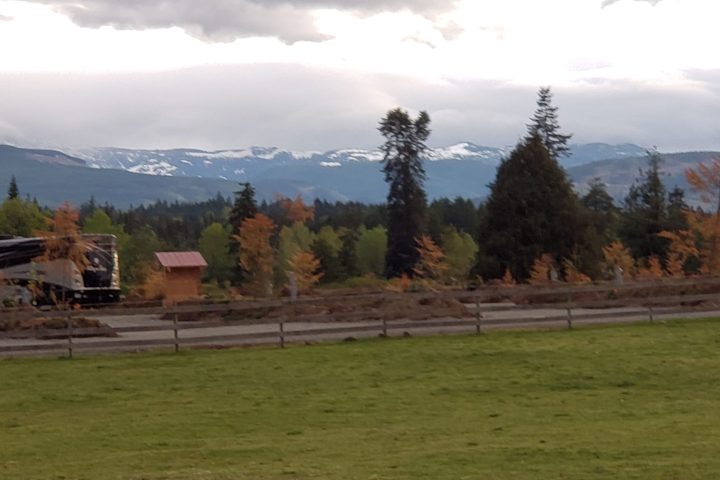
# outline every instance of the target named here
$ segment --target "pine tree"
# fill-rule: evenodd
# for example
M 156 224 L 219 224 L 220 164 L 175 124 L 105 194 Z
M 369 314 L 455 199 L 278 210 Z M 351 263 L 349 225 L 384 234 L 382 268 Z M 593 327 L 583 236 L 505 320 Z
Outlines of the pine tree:
M 381 149 L 384 153 L 383 170 L 389 189 L 387 200 L 388 218 L 388 249 L 386 257 L 386 276 L 397 277 L 403 274 L 412 275 L 419 258 L 415 240 L 424 233 L 425 225 L 426 196 L 423 187 L 426 174 L 420 157 L 426 149 L 425 143 L 430 133 L 429 127 L 430 119 L 426 112 L 421 112 L 415 121 L 411 119 L 408 113 L 398 108 L 391 111 L 381 120 L 379 130 L 386 140 Z
M 588 183 L 589 188 L 587 193 L 582 197 L 581 202 L 585 208 L 589 211 L 590 220 L 596 231 L 598 237 L 602 240 L 602 244 L 608 244 L 616 238 L 617 233 L 619 214 L 618 209 L 615 205 L 613 199 L 607 191 L 606 185 L 599 178 L 595 178 Z
M 579 202 L 564 171 L 549 153 L 540 137 L 535 134 L 523 140 L 498 168 L 496 179 L 491 185 L 491 192 L 485 206 L 485 212 L 479 237 L 480 253 L 476 272 L 484 278 L 500 278 L 507 268 L 515 279 L 523 281 L 529 277 L 535 260 L 545 253 L 549 254 L 559 263 L 562 258 L 572 258 L 587 242 L 588 225 Z M 590 271 L 585 265 L 581 265 L 583 271 Z
M 234 192 L 235 200 L 229 215 L 229 222 L 231 234 L 228 246 L 229 253 L 233 258 L 239 254 L 240 242 L 238 234 L 241 226 L 246 219 L 254 218 L 258 212 L 257 204 L 254 197 L 255 191 L 250 182 L 240 183 L 242 190 Z M 244 281 L 244 276 L 249 272 L 243 270 L 242 263 L 236 263 L 234 269 L 233 276 L 236 283 Z
M 690 208 L 685 199 L 685 191 L 677 186 L 668 193 L 667 214 L 667 221 L 666 228 L 671 231 L 677 231 L 686 230 L 688 227 L 686 213 Z
M 256 202 L 254 197 L 255 191 L 251 184 L 247 182 L 239 184 L 244 188 L 242 190 L 234 192 L 235 196 L 235 200 L 229 215 L 229 222 L 233 233 L 236 235 L 241 224 L 245 219 L 254 217 L 258 211 Z M 237 253 L 237 243 L 233 242 L 231 245 L 231 253 Z
M 538 92 L 537 108 L 528 127 L 529 136 L 538 135 L 552 157 L 556 159 L 562 156 L 569 156 L 570 149 L 567 145 L 572 136 L 571 134 L 561 134 L 557 116 L 557 107 L 552 105 L 552 93 L 550 87 L 541 87 Z
M 332 282 L 340 279 L 342 275 L 342 269 L 337 255 L 328 241 L 324 238 L 318 237 L 314 241 L 311 247 L 311 251 L 317 260 L 319 261 L 320 269 L 324 273 L 323 280 L 326 282 Z
M 666 190 L 661 180 L 661 169 L 662 158 L 656 151 L 649 151 L 647 155 L 648 168 L 640 171 L 640 176 L 631 187 L 624 203 L 624 213 L 620 229 L 620 237 L 623 242 L 631 251 L 635 258 L 647 258 L 656 254 L 663 262 L 666 257 L 666 252 L 669 242 L 657 234 L 667 229 L 668 217 L 666 195 Z
M 345 278 L 351 278 L 359 275 L 358 258 L 356 246 L 358 241 L 358 233 L 354 230 L 348 230 L 342 237 L 342 245 L 338 255 L 338 259 L 341 270 L 341 276 Z
M 13 175 L 10 182 L 8 192 L 8 197 L 7 195 L 8 200 L 12 200 L 20 198 L 19 197 L 19 191 L 16 180 L 15 176 Z

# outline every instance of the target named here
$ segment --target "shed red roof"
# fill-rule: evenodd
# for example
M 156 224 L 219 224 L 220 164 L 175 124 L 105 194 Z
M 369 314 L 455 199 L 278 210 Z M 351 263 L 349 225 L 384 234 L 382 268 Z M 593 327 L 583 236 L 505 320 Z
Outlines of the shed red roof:
M 191 251 L 187 252 L 156 252 L 155 255 L 162 266 L 166 268 L 176 268 L 180 267 L 191 268 L 207 267 L 207 263 L 201 254 L 195 251 Z

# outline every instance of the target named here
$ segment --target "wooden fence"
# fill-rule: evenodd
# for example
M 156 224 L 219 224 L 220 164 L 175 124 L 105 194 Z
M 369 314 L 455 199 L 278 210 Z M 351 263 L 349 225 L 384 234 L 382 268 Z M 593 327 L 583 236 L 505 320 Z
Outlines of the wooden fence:
M 137 306 L 118 305 L 75 311 L 48 310 L 40 315 L 50 318 L 66 318 L 67 329 L 42 329 L 0 332 L 0 356 L 61 353 L 71 357 L 79 351 L 121 351 L 166 348 L 177 351 L 185 347 L 210 347 L 273 344 L 283 347 L 288 343 L 346 339 L 360 337 L 410 335 L 428 333 L 467 333 L 480 334 L 489 329 L 512 328 L 571 328 L 581 324 L 626 321 L 655 321 L 658 317 L 720 310 L 714 303 L 720 296 L 720 279 L 707 278 L 688 281 L 645 282 L 621 286 L 599 285 L 546 287 L 485 288 L 481 290 L 393 294 L 381 293 L 303 298 L 294 303 L 284 300 L 253 302 L 198 302 L 165 308 L 157 304 Z M 424 300 L 460 300 L 467 308 L 459 315 L 457 309 L 434 309 L 432 319 L 409 320 L 386 315 L 382 307 L 398 300 L 417 302 L 417 311 L 422 311 Z M 80 317 L 162 315 L 172 319 L 163 324 L 96 328 L 76 328 L 71 320 Z M 341 303 L 362 307 L 363 302 L 380 302 L 377 309 L 332 313 L 305 313 L 294 311 L 292 307 L 307 305 L 318 307 Z M 232 321 L 216 320 L 178 321 L 179 317 L 221 315 L 229 313 L 241 318 Z M 2 310 L 0 318 L 23 320 L 38 316 L 38 312 Z M 252 318 L 259 310 L 287 309 L 281 316 Z M 642 292 L 649 293 L 658 288 L 668 291 L 677 290 L 677 294 L 653 296 L 632 295 Z M 522 304 L 487 303 L 496 299 L 523 300 Z M 545 297 L 553 299 L 544 303 L 531 301 Z M 692 293 L 699 289 L 714 290 L 710 293 Z M 529 310 L 547 311 L 543 313 L 528 314 Z M 491 315 L 501 311 L 508 312 L 502 316 Z

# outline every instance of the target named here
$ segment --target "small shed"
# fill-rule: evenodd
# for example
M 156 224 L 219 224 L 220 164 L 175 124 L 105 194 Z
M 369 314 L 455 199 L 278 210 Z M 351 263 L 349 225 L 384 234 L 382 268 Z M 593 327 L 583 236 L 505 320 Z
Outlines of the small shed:
M 207 267 L 207 263 L 201 254 L 195 251 L 187 252 L 155 252 L 156 257 L 163 269 L 165 288 L 165 296 L 166 300 L 173 302 L 197 298 L 201 296 L 202 283 L 201 280 L 203 269 Z

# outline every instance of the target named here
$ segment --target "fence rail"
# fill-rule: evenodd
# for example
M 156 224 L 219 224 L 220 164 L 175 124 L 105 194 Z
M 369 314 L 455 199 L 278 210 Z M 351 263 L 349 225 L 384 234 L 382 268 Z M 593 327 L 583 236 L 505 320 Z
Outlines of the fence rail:
M 442 333 L 466 332 L 480 334 L 486 329 L 507 328 L 563 327 L 570 328 L 580 324 L 625 321 L 654 321 L 659 317 L 684 314 L 719 311 L 720 293 L 692 293 L 700 287 L 720 292 L 720 278 L 704 278 L 691 281 L 644 282 L 617 287 L 613 285 L 600 285 L 548 287 L 486 288 L 481 290 L 398 294 L 378 293 L 305 298 L 293 303 L 283 300 L 264 302 L 202 302 L 168 307 L 142 305 L 138 308 L 122 307 L 40 312 L 11 310 L 0 311 L 0 318 L 22 321 L 39 315 L 52 318 L 66 318 L 67 329 L 40 328 L 0 333 L 0 355 L 65 352 L 71 358 L 76 352 L 89 351 L 168 348 L 178 351 L 184 346 L 226 346 L 252 344 L 276 344 L 281 347 L 290 342 L 327 340 L 359 336 L 388 336 L 423 332 Z M 169 319 L 166 324 L 91 328 L 77 328 L 71 320 L 80 317 L 133 316 L 139 315 L 165 315 Z M 405 312 L 407 318 L 397 318 L 398 311 L 387 312 L 384 307 L 399 299 L 416 301 L 415 312 L 422 312 L 424 300 L 460 300 L 466 306 L 462 314 L 456 309 L 441 310 L 435 307 L 432 319 L 410 320 L 412 311 Z M 339 304 L 357 304 L 360 311 L 303 313 L 300 307 L 309 305 L 321 308 Z M 232 313 L 241 317 L 233 321 L 211 320 L 178 321 L 178 316 L 222 315 Z M 656 287 L 678 290 L 676 294 L 647 296 Z M 496 299 L 523 300 L 524 304 L 509 304 L 485 303 Z M 362 302 L 376 302 L 373 308 L 363 309 Z M 598 293 L 606 298 L 581 299 Z M 555 301 L 532 302 L 545 296 Z M 529 314 L 531 309 L 542 313 Z M 255 318 L 264 312 L 267 316 Z

